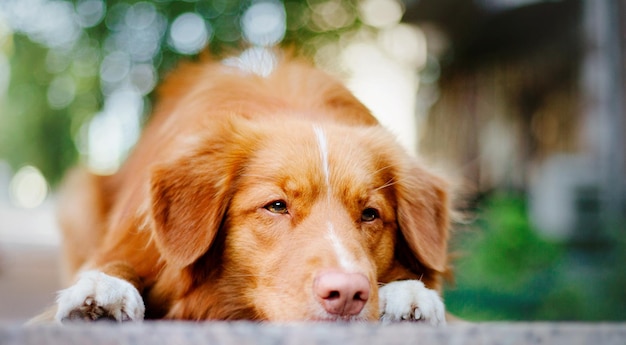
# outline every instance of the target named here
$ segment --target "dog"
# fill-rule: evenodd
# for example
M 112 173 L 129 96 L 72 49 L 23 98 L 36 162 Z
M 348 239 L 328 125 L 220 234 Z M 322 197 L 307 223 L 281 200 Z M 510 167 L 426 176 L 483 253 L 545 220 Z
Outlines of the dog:
M 448 270 L 449 187 L 444 179 L 428 171 L 417 159 L 408 154 L 371 114 L 341 83 L 302 59 L 279 51 L 253 57 L 243 55 L 221 60 L 205 57 L 199 62 L 187 62 L 176 68 L 158 89 L 158 103 L 135 148 L 117 174 L 99 177 L 81 169 L 71 172 L 62 193 L 60 211 L 65 269 L 73 283 L 58 293 L 55 321 L 112 319 L 118 321 L 140 321 L 146 319 L 289 321 L 416 321 L 434 325 L 446 324 L 445 308 L 440 295 L 442 278 Z

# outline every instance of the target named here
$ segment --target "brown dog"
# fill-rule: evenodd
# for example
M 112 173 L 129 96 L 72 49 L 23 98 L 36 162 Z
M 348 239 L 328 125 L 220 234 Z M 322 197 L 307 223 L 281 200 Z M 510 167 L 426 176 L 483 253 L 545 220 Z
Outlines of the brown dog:
M 118 320 L 141 320 L 145 318 L 296 321 L 301 320 L 421 320 L 433 324 L 445 323 L 444 308 L 437 291 L 447 267 L 448 208 L 446 183 L 426 170 L 399 147 L 392 135 L 382 128 L 368 110 L 334 79 L 296 59 L 261 54 L 256 58 L 242 57 L 184 65 L 172 73 L 160 89 L 160 102 L 138 145 L 121 170 L 113 176 L 99 177 L 83 171 L 74 172 L 68 180 L 61 215 L 68 272 L 75 276 L 73 285 L 59 293 L 56 320 L 111 318 Z

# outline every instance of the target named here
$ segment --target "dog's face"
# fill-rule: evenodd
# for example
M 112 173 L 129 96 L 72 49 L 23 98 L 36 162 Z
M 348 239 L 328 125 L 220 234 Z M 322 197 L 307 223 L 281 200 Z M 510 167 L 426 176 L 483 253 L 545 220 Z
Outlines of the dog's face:
M 296 318 L 332 319 L 338 317 L 364 319 L 374 319 L 378 317 L 376 293 L 378 276 L 392 264 L 396 229 L 395 204 L 392 191 L 389 186 L 394 180 L 383 157 L 378 157 L 362 138 L 355 137 L 348 128 L 291 127 L 297 134 L 278 131 L 281 135 L 268 137 L 253 155 L 243 169 L 229 209 L 225 228 L 227 232 L 225 257 L 233 261 L 228 266 L 243 270 L 239 274 L 254 276 L 252 298 L 263 315 L 272 320 L 292 320 Z M 359 293 L 366 302 L 360 312 L 330 314 L 319 301 L 323 298 L 315 286 L 326 272 L 362 275 L 367 286 L 356 287 L 350 298 Z
M 153 179 L 153 215 L 155 222 L 155 237 L 166 260 L 182 268 L 194 265 L 211 250 L 218 251 L 219 262 L 217 278 L 230 286 L 238 298 L 224 298 L 230 303 L 242 303 L 238 308 L 254 311 L 254 318 L 279 321 L 300 320 L 378 320 L 378 282 L 393 278 L 393 271 L 397 270 L 398 248 L 407 248 L 413 260 L 426 270 L 444 271 L 446 257 L 446 202 L 441 181 L 417 167 L 386 132 L 376 127 L 359 128 L 335 125 L 312 125 L 306 122 L 286 121 L 257 124 L 236 120 L 217 131 L 191 156 L 156 170 Z

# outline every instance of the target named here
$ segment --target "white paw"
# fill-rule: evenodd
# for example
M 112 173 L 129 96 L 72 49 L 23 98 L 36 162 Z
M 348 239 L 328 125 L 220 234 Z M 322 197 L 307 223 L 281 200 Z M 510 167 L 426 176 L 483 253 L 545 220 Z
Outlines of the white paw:
M 56 322 L 62 322 L 68 320 L 78 320 L 93 321 L 101 319 L 106 319 L 118 321 L 141 321 L 144 317 L 145 307 L 141 296 L 136 288 L 130 283 L 124 280 L 110 276 L 99 271 L 87 271 L 80 274 L 79 279 L 76 284 L 66 289 L 59 291 L 57 299 L 58 308 L 55 317 Z
M 424 322 L 431 325 L 445 325 L 445 307 L 439 295 L 435 290 L 429 289 L 419 280 L 404 280 L 389 283 L 379 288 L 379 296 L 380 318 L 383 323 L 402 321 L 415 321 Z

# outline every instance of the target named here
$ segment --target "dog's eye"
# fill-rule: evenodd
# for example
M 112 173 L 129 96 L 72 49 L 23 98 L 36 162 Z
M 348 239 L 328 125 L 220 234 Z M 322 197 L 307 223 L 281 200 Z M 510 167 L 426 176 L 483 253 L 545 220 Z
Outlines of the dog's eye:
M 379 218 L 379 214 L 377 210 L 373 208 L 368 208 L 364 210 L 363 211 L 361 215 L 361 220 L 365 222 L 371 222 Z
M 274 201 L 264 206 L 265 209 L 273 213 L 280 214 L 287 214 L 288 212 L 287 206 L 286 202 L 282 200 L 277 200 L 279 201 Z

